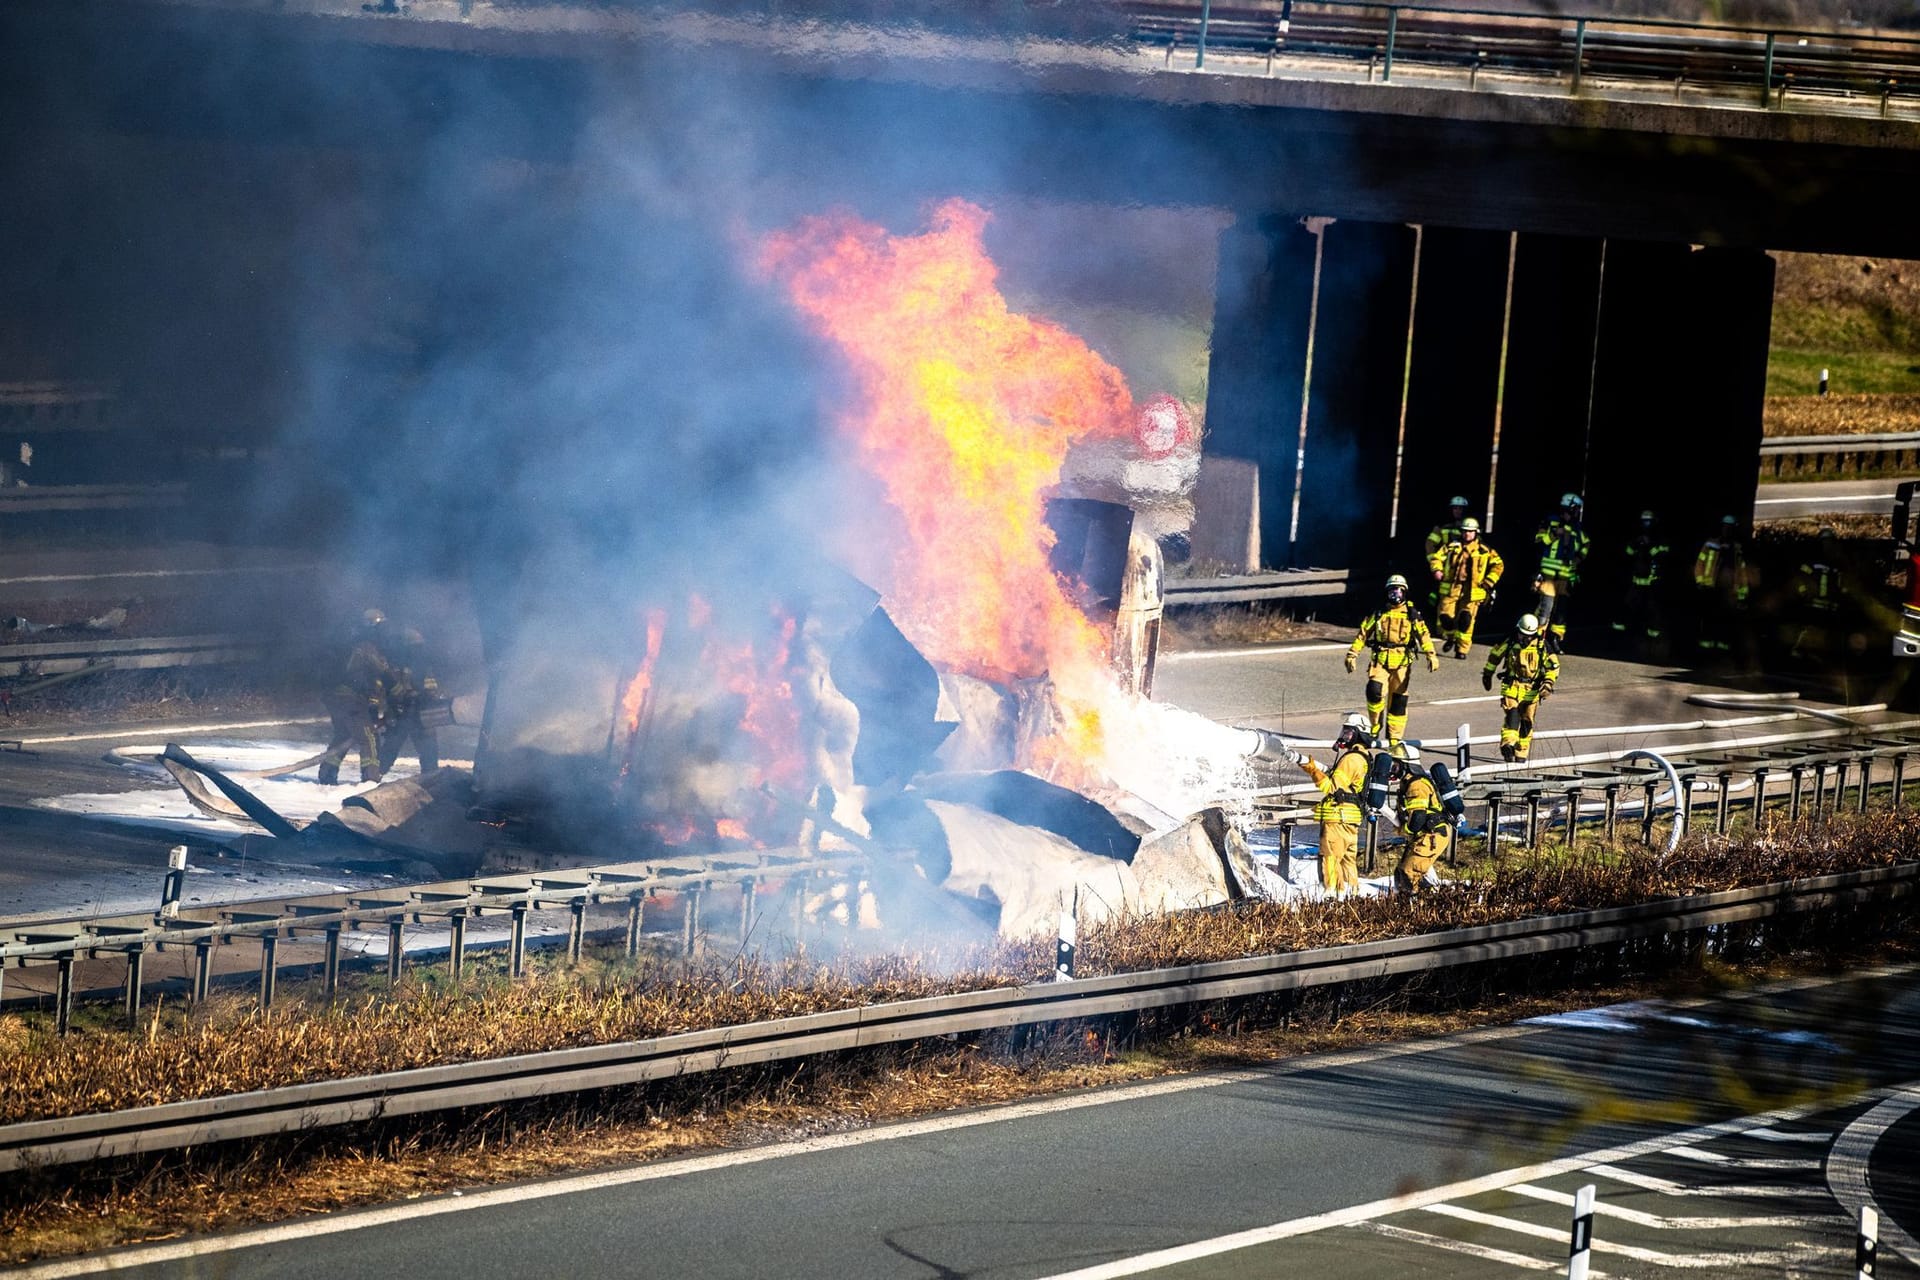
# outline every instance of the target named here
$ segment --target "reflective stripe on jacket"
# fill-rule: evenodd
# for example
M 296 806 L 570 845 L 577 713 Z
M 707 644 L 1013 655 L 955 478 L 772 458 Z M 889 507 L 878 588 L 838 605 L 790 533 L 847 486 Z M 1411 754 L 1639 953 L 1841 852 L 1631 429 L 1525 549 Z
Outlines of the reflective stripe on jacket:
M 1370 759 L 1365 749 L 1351 748 L 1342 754 L 1329 774 L 1316 775 L 1315 780 L 1324 794 L 1312 811 L 1319 821 L 1357 825 L 1365 818 L 1359 802 L 1367 783 Z
M 1387 669 L 1396 669 L 1408 662 L 1410 649 L 1429 654 L 1435 653 L 1431 635 L 1425 623 L 1413 609 L 1410 603 L 1402 603 L 1382 610 L 1369 616 L 1361 625 L 1350 647 L 1351 652 L 1357 653 L 1364 649 L 1371 649 L 1375 661 Z

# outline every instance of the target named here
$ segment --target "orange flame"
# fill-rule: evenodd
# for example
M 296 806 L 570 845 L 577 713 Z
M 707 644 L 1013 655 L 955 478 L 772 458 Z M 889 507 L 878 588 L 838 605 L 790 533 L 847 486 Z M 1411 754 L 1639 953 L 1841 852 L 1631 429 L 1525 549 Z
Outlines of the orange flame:
M 987 211 L 958 199 L 939 204 L 924 235 L 893 236 L 848 214 L 813 218 L 763 241 L 761 264 L 786 286 L 795 306 L 844 351 L 862 396 L 838 423 L 904 520 L 907 535 L 882 586 L 890 612 L 903 632 L 938 666 L 1001 681 L 1105 665 L 1106 638 L 1070 601 L 1047 561 L 1053 538 L 1044 521 L 1044 502 L 1073 443 L 1097 437 L 1126 437 L 1136 415 L 1122 374 L 1064 328 L 1010 311 L 982 242 Z
M 655 608 L 647 612 L 645 620 L 645 640 L 644 651 L 635 675 L 623 692 L 620 710 L 621 722 L 629 739 L 638 732 L 658 661 L 665 628 L 665 613 Z

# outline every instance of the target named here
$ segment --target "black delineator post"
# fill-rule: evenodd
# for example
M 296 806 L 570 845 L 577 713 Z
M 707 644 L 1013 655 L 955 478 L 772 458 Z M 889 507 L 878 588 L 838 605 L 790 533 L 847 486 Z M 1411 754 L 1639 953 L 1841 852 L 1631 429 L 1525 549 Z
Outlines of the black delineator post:
M 1595 1184 L 1589 1184 L 1578 1189 L 1575 1196 L 1570 1240 L 1568 1280 L 1587 1280 L 1592 1247 L 1594 1210 L 1596 1191 Z
M 55 1014 L 56 1034 L 65 1036 L 70 1028 L 73 998 L 73 957 L 70 953 L 59 956 L 57 962 L 57 985 Z

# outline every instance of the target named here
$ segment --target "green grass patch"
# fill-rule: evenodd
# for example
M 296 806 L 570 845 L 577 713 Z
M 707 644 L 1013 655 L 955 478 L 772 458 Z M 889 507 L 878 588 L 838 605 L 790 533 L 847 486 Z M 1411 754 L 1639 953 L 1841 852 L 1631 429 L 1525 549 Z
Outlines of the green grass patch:
M 1770 355 L 1767 377 L 1767 396 L 1817 395 L 1820 370 L 1830 369 L 1830 391 L 1834 394 L 1920 394 L 1920 353 L 1831 348 L 1809 349 L 1775 347 Z

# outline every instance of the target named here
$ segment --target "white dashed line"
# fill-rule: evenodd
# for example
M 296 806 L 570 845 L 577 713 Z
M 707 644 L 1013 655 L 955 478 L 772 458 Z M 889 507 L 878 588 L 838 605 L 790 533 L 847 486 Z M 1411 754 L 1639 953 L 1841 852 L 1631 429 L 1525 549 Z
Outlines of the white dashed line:
M 1461 1254 L 1526 1270 L 1558 1271 L 1562 1268 L 1557 1264 L 1514 1252 L 1379 1222 L 1362 1224 L 1370 1231 L 1385 1237 Z M 1599 1280 L 1603 1273 L 1590 1269 L 1587 1273 L 1591 1280 Z
M 1822 1169 L 1823 1161 L 1816 1159 L 1749 1157 L 1737 1157 L 1692 1146 L 1683 1146 L 1672 1149 L 1669 1154 L 1679 1157 L 1728 1169 L 1741 1169 L 1774 1172 L 1799 1172 Z
M 1637 1188 L 1672 1196 L 1700 1196 L 1724 1198 L 1806 1198 L 1812 1194 L 1809 1190 L 1786 1187 L 1755 1186 L 1751 1187 L 1725 1186 L 1690 1187 L 1667 1179 L 1619 1168 L 1611 1164 L 1598 1164 L 1590 1167 L 1589 1172 Z
M 1659 1230 L 1704 1230 L 1782 1228 L 1805 1229 L 1823 1225 L 1828 1221 L 1819 1217 L 1794 1215 L 1721 1217 L 1665 1216 L 1629 1209 L 1598 1200 L 1594 1207 L 1596 1215 Z M 1575 1203 L 1574 1195 L 1531 1184 L 1519 1184 L 1507 1190 L 1539 1200 L 1570 1207 Z

